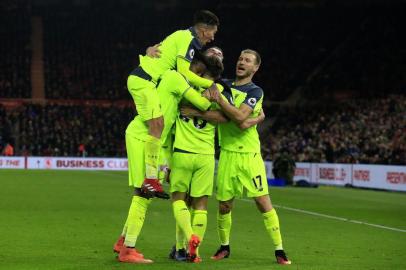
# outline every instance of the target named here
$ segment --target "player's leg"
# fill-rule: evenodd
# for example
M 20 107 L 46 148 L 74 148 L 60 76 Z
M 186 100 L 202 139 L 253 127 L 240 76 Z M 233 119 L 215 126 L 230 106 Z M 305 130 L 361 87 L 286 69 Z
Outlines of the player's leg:
M 145 138 L 144 156 L 145 164 L 145 186 L 145 190 L 156 190 L 157 197 L 167 197 L 164 192 L 158 180 L 158 167 L 161 144 L 160 138 L 164 125 L 160 104 L 159 97 L 157 93 L 155 84 L 153 82 L 145 80 L 137 76 L 129 75 L 127 82 L 127 87 L 135 102 L 137 111 L 143 121 L 147 123 L 148 127 L 148 134 Z
M 192 207 L 193 211 L 192 220 L 192 227 L 193 231 L 199 238 L 201 242 L 203 241 L 207 226 L 207 209 L 208 197 L 212 195 L 213 190 L 214 174 L 215 162 L 214 155 L 210 155 L 198 154 L 196 160 L 195 166 L 196 170 L 194 171 L 192 181 L 191 179 L 190 195 L 192 199 Z M 193 262 L 200 262 L 199 250 L 197 248 L 195 257 L 194 259 L 191 253 L 190 260 Z
M 275 254 L 278 264 L 288 264 L 292 263 L 288 259 L 283 249 L 282 240 L 280 229 L 279 219 L 275 209 L 273 207 L 269 195 L 266 173 L 264 163 L 260 154 L 244 154 L 244 164 L 248 164 L 242 171 L 242 175 L 241 180 L 244 186 L 247 190 L 247 196 L 254 199 L 258 209 L 262 213 L 266 230 L 273 242 L 275 250 Z
M 174 216 L 177 224 L 181 229 L 185 236 L 189 244 L 189 252 L 195 253 L 196 248 L 200 242 L 200 241 L 196 235 L 194 235 L 191 222 L 191 215 L 190 211 L 186 202 L 186 196 L 190 186 L 190 182 L 192 178 L 194 166 L 195 158 L 195 154 L 175 152 L 172 159 L 172 169 L 171 174 L 170 189 L 172 200 L 172 204 Z
M 118 260 L 121 262 L 140 263 L 152 263 L 152 261 L 144 258 L 142 254 L 135 249 L 136 242 L 144 223 L 145 215 L 151 200 L 142 193 L 140 189 L 143 183 L 145 170 L 144 162 L 144 151 L 142 151 L 145 145 L 144 142 L 130 136 L 126 134 L 126 144 L 128 160 L 129 181 L 129 185 L 133 187 L 135 191 L 129 210 L 125 226 L 123 230 L 125 234 L 123 244 L 119 252 Z
M 192 201 L 191 211 L 192 215 L 192 227 L 194 234 L 198 236 L 200 240 L 201 241 L 199 246 L 196 250 L 196 256 L 194 259 L 190 258 L 193 262 L 201 262 L 201 258 L 199 254 L 199 248 L 204 238 L 207 226 L 207 210 L 208 196 L 201 196 L 203 197 L 193 198 Z
M 232 215 L 233 201 L 234 197 L 242 195 L 242 186 L 238 185 L 238 181 L 236 181 L 238 164 L 236 158 L 238 158 L 235 153 L 224 150 L 221 150 L 217 175 L 217 193 L 216 197 L 219 202 L 219 209 L 217 215 L 217 229 L 220 242 L 221 245 L 211 258 L 214 260 L 220 260 L 229 257 L 231 253 L 230 246 L 230 238 L 232 223 Z

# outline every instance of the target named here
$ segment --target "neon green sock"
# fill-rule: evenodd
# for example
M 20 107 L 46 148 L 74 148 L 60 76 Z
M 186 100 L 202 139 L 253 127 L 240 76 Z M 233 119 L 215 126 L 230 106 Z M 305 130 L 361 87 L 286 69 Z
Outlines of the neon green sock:
M 183 200 L 178 200 L 174 202 L 173 201 L 172 207 L 173 205 L 173 210 L 175 219 L 178 225 L 181 229 L 188 241 L 189 241 L 193 233 L 192 227 L 191 224 L 191 216 L 188 208 Z
M 158 173 L 159 169 L 158 167 L 159 157 L 161 145 L 160 139 L 150 135 L 146 135 L 145 148 L 145 162 L 146 170 L 145 172 L 146 178 L 153 179 L 158 179 Z
M 218 233 L 221 245 L 229 245 L 231 228 L 232 224 L 232 219 L 231 212 L 223 215 L 219 213 L 217 215 L 217 225 Z
M 181 248 L 186 248 L 186 238 L 182 230 L 176 221 L 176 250 L 183 249 Z
M 126 218 L 125 224 L 122 231 L 121 236 L 125 236 L 127 231 L 128 225 L 128 216 L 127 219 Z
M 282 250 L 283 248 L 282 243 L 282 239 L 280 231 L 279 221 L 278 216 L 275 209 L 274 208 L 270 211 L 265 213 L 263 213 L 265 227 L 273 242 L 275 247 L 275 250 Z
M 130 247 L 134 247 L 136 243 L 138 237 L 143 226 L 144 221 L 146 212 L 151 201 L 151 200 L 137 196 L 133 196 L 132 202 L 129 211 L 127 219 L 127 227 L 124 245 Z
M 192 224 L 193 232 L 198 236 L 199 236 L 201 242 L 202 242 L 204 237 L 207 226 L 207 210 L 195 210 L 193 211 Z M 199 247 L 197 250 L 197 255 L 199 255 Z

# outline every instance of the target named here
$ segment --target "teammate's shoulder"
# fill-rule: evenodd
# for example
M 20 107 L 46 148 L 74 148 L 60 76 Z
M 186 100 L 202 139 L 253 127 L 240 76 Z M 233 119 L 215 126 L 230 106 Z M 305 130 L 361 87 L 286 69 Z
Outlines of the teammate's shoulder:
M 234 80 L 230 79 L 222 79 L 224 83 L 230 87 L 232 87 Z
M 181 30 L 177 30 L 171 34 L 171 36 L 178 37 L 193 36 L 191 31 L 189 30 L 191 29 L 179 29 Z
M 259 95 L 262 96 L 264 92 L 262 88 L 254 83 L 252 81 L 250 85 L 249 84 L 249 89 L 248 91 L 255 95 Z

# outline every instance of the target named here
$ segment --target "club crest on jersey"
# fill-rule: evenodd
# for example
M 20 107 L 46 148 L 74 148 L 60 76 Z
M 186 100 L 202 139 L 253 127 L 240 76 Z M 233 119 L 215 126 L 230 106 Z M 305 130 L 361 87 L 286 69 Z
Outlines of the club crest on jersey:
M 193 58 L 195 53 L 194 49 L 190 49 L 189 52 L 189 56 L 192 60 Z
M 248 104 L 252 106 L 256 106 L 255 105 L 257 102 L 256 98 L 252 98 L 254 97 L 248 99 Z

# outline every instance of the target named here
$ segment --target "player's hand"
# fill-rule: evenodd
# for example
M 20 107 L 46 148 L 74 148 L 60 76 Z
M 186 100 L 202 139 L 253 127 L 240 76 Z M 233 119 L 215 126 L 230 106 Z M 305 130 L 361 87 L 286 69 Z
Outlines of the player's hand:
M 152 58 L 160 58 L 161 54 L 161 52 L 159 48 L 161 45 L 161 43 L 158 43 L 151 47 L 148 47 L 146 51 L 146 55 Z
M 199 111 L 191 107 L 187 106 L 182 106 L 180 109 L 180 114 L 187 117 L 193 117 L 198 116 Z
M 216 84 L 214 83 L 203 93 L 209 96 L 207 97 L 210 101 L 218 103 L 220 102 L 221 96 L 220 91 L 218 89 Z
M 242 130 L 249 128 L 250 126 L 248 122 L 249 121 L 243 121 L 243 122 L 239 124 L 239 128 Z

